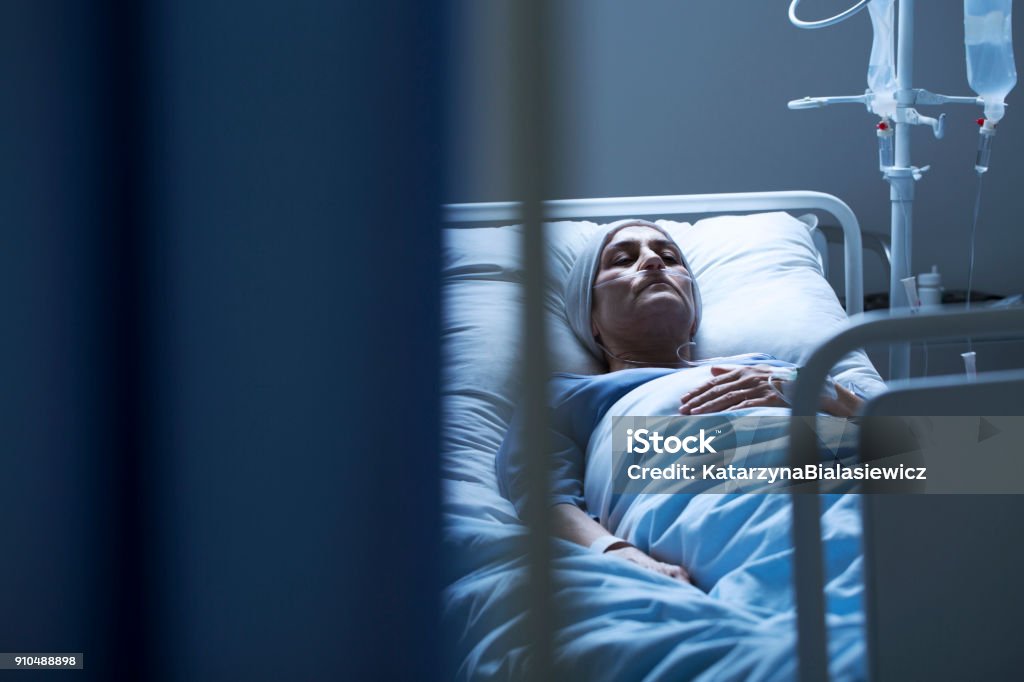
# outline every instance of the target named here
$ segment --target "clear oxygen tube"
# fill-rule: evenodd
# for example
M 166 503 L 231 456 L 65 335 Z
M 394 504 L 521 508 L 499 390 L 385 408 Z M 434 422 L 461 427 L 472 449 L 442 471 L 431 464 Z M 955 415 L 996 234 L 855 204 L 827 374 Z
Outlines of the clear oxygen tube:
M 609 356 L 625 364 L 636 368 L 653 367 L 666 367 L 691 368 L 735 361 L 739 359 L 760 357 L 762 353 L 748 353 L 737 355 L 705 358 L 698 360 L 691 359 L 696 348 L 696 342 L 692 339 L 679 345 L 675 350 L 676 359 L 667 362 L 639 361 L 626 358 L 612 351 L 600 342 L 595 340 L 598 347 Z M 667 276 L 676 279 L 684 286 L 688 284 L 692 288 L 693 278 L 686 273 L 672 270 L 639 270 L 593 285 L 595 290 L 627 280 L 649 277 L 654 280 L 651 284 L 668 283 Z M 791 404 L 792 394 L 798 369 L 788 367 L 774 367 L 768 381 L 769 386 L 787 405 Z M 826 382 L 821 397 L 836 400 L 838 396 L 833 379 L 826 376 Z M 851 391 L 858 392 L 855 386 L 851 385 Z
M 606 287 L 612 284 L 631 279 L 638 279 L 648 277 L 656 282 L 659 278 L 666 277 L 671 277 L 687 284 L 692 288 L 693 278 L 690 274 L 678 270 L 660 269 L 653 270 L 639 270 L 635 272 L 630 272 L 594 285 L 593 289 L 598 289 Z

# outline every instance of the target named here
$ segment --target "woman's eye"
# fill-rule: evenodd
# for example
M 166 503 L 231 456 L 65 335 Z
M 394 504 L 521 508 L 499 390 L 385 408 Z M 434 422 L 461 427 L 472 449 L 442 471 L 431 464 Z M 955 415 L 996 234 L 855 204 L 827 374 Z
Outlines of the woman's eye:
M 629 258 L 625 256 L 620 256 L 613 259 L 612 264 L 615 265 L 621 265 L 625 264 L 629 262 Z
M 672 253 L 667 253 L 663 254 L 663 259 L 667 262 L 675 263 L 679 261 L 678 260 Z

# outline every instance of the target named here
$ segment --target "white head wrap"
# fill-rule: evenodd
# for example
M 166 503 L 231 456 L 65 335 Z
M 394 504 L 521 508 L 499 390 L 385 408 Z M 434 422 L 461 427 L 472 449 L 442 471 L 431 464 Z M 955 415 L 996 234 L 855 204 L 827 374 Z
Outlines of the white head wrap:
M 593 283 L 598 270 L 601 253 L 614 234 L 624 227 L 636 225 L 648 227 L 658 230 L 674 243 L 676 242 L 664 229 L 654 223 L 638 219 L 628 219 L 609 224 L 604 231 L 596 233 L 584 247 L 578 256 L 571 270 L 565 289 L 565 311 L 570 326 L 577 337 L 592 355 L 603 363 L 605 360 L 604 353 L 595 341 L 592 331 L 591 319 L 593 296 Z M 700 322 L 702 304 L 699 291 L 695 278 L 692 284 L 695 306 L 695 331 Z M 688 271 L 692 272 L 683 254 L 683 264 Z

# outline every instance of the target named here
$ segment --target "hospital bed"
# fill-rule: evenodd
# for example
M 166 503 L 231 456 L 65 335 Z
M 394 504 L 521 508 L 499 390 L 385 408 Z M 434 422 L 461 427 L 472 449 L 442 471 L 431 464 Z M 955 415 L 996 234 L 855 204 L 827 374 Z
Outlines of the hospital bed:
M 880 319 L 877 315 L 851 325 L 847 317 L 862 312 L 862 236 L 854 213 L 838 198 L 814 191 L 567 200 L 544 203 L 550 282 L 544 299 L 551 353 L 550 369 L 588 373 L 596 371 L 560 317 L 559 279 L 570 267 L 574 252 L 599 225 L 624 216 L 656 220 L 679 240 L 694 270 L 705 302 L 704 322 L 696 340 L 704 355 L 717 356 L 758 349 L 803 365 L 793 406 L 795 414 L 812 414 L 817 393 L 827 374 L 848 379 L 881 401 L 886 387 L 860 348 L 866 343 L 964 335 L 969 328 L 975 338 L 1024 332 L 1021 311 L 975 311 Z M 445 535 L 449 571 L 445 578 L 444 623 L 451 642 L 453 672 L 460 679 L 502 679 L 522 673 L 531 643 L 524 627 L 525 530 L 509 503 L 497 493 L 493 459 L 510 421 L 522 373 L 530 370 L 520 357 L 523 267 L 519 257 L 519 209 L 515 203 L 452 204 L 444 207 L 444 400 L 443 459 Z M 576 591 L 592 597 L 601 613 L 584 612 L 559 661 L 574 671 L 612 678 L 652 676 L 673 679 L 697 675 L 790 676 L 821 680 L 830 670 L 823 610 L 820 529 L 816 496 L 794 495 L 793 510 L 798 628 L 771 641 L 781 645 L 780 661 L 799 650 L 799 664 L 766 670 L 757 660 L 769 647 L 761 632 L 733 644 L 738 653 L 694 669 L 690 663 L 707 655 L 697 646 L 687 650 L 684 623 L 696 617 L 659 581 L 626 569 L 612 571 L 583 550 L 564 543 L 554 560 L 556 569 L 572 573 Z M 845 312 L 825 280 L 816 219 L 810 212 L 827 214 L 843 236 Z M 865 668 L 882 680 L 892 673 L 876 661 L 894 661 L 886 645 L 900 638 L 879 637 L 886 615 L 868 593 L 868 649 L 873 661 Z M 984 378 L 969 390 L 1002 396 L 1019 387 L 1020 376 L 1003 376 L 990 384 Z M 794 464 L 811 458 L 806 432 L 791 438 L 789 457 Z M 870 552 L 868 586 L 882 584 L 871 576 L 884 573 L 884 558 Z M 751 309 L 734 310 L 737 292 L 754 290 L 759 298 Z M 753 340 L 738 331 L 759 321 L 776 321 Z M 649 605 L 642 616 L 615 615 L 637 613 L 637 602 Z M 677 219 L 701 215 L 693 225 Z M 764 348 L 738 347 L 760 341 Z M 945 389 L 963 383 L 946 379 Z M 672 641 L 671 648 L 650 643 Z

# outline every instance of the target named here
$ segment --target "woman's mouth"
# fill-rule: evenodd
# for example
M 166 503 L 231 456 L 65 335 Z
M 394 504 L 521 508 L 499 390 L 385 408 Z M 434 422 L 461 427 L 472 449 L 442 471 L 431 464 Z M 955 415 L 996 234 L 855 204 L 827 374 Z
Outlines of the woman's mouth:
M 648 282 L 642 284 L 638 292 L 639 293 L 649 288 L 658 286 L 667 288 L 674 291 L 677 290 L 668 279 L 661 276 L 652 276 Z

